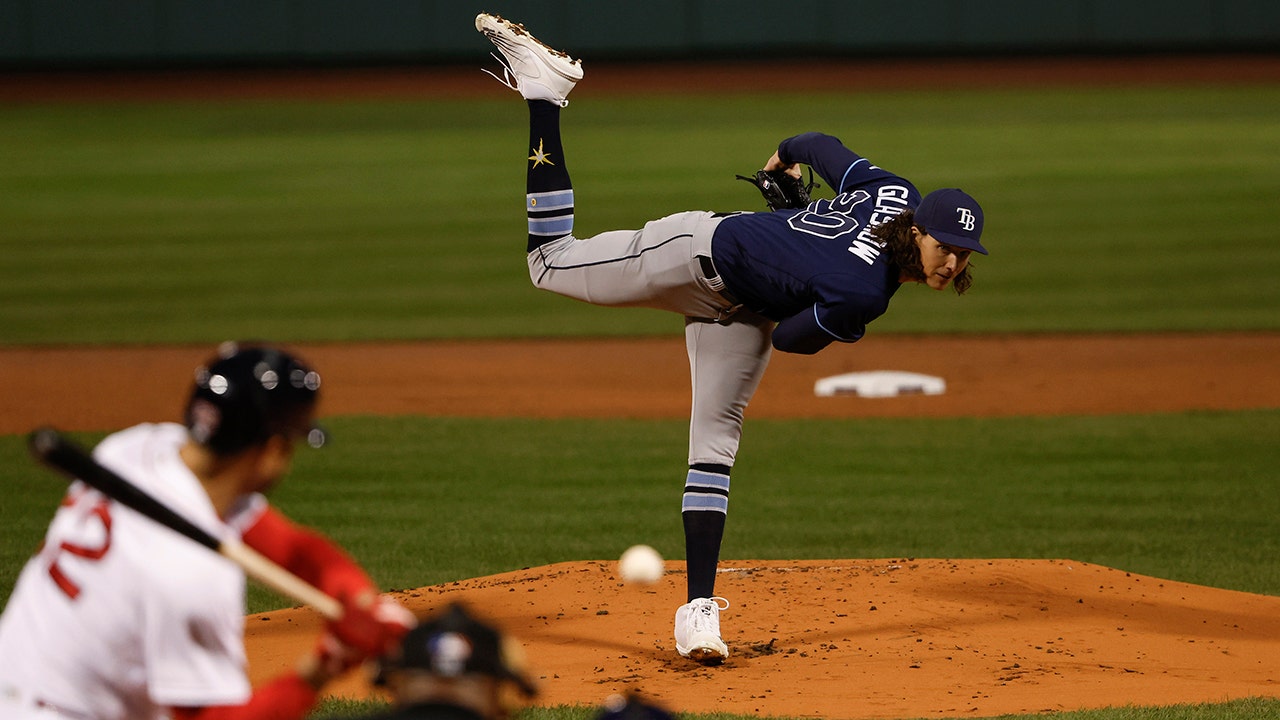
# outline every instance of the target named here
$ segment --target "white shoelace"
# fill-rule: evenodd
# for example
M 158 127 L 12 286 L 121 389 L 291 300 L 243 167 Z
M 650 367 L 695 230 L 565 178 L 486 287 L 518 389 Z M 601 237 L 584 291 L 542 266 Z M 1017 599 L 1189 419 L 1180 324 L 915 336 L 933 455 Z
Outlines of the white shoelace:
M 703 600 L 694 607 L 690 617 L 690 621 L 695 632 L 712 631 L 719 635 L 718 611 L 728 610 L 729 601 L 721 597 L 711 597 Z
M 491 56 L 500 63 L 502 72 L 501 76 L 485 68 L 481 68 L 481 71 L 489 75 L 505 86 L 512 90 L 519 92 L 519 88 L 514 73 L 511 69 L 505 58 L 496 53 L 491 52 Z

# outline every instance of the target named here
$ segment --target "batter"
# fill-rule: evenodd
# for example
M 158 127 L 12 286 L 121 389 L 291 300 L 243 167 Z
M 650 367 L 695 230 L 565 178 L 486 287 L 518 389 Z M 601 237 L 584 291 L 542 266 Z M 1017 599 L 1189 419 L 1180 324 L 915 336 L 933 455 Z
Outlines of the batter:
M 729 603 L 715 595 L 716 572 L 728 508 L 731 472 L 739 445 L 745 409 L 760 381 L 773 349 L 811 355 L 834 343 L 853 343 L 863 337 L 867 324 L 883 314 L 903 282 L 920 282 L 940 291 L 951 284 L 960 295 L 971 286 L 970 254 L 988 252 L 979 242 L 984 218 L 978 202 L 958 188 L 939 189 L 922 198 L 912 182 L 875 166 L 830 135 L 812 132 L 784 139 L 763 167 L 800 176 L 802 164 L 811 167 L 836 192 L 834 199 L 817 199 L 804 208 L 771 212 L 682 212 L 650 222 L 638 230 L 617 230 L 582 239 L 573 235 L 574 197 L 561 140 L 559 119 L 570 91 L 583 76 L 580 62 L 539 42 L 522 26 L 494 15 L 480 14 L 475 26 L 497 46 L 503 68 L 495 77 L 527 99 L 530 121 L 526 206 L 528 222 L 527 257 L 531 281 L 536 287 L 597 305 L 659 308 L 684 315 L 692 388 L 688 465 L 682 502 L 687 568 L 687 603 L 676 610 L 674 634 L 678 653 L 704 664 L 721 664 L 730 654 L 719 630 L 719 614 Z
M 186 424 L 146 423 L 109 435 L 93 450 L 96 460 L 216 537 L 235 537 L 343 603 L 344 614 L 291 671 L 256 689 L 249 687 L 244 646 L 245 574 L 236 564 L 77 481 L 73 483 L 51 522 L 41 548 L 24 567 L 0 621 L 0 716 L 7 719 L 198 720 L 302 719 L 313 705 L 323 684 L 357 664 L 394 647 L 414 620 L 404 608 L 381 596 L 362 568 L 327 539 L 286 519 L 261 495 L 287 473 L 296 442 L 320 443 L 324 433 L 311 424 L 321 376 L 292 355 L 267 347 L 242 348 L 228 343 L 218 357 L 199 369 L 186 410 Z

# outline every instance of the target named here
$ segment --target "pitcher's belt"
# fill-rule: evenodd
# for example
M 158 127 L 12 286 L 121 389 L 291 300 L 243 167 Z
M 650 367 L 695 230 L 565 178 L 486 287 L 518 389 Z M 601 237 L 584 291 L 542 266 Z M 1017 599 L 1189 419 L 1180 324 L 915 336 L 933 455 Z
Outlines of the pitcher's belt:
M 703 275 L 708 281 L 710 287 L 715 290 L 727 301 L 732 305 L 739 305 L 740 303 L 733 294 L 728 291 L 723 280 L 719 275 L 710 256 L 699 255 L 698 260 L 700 264 Z

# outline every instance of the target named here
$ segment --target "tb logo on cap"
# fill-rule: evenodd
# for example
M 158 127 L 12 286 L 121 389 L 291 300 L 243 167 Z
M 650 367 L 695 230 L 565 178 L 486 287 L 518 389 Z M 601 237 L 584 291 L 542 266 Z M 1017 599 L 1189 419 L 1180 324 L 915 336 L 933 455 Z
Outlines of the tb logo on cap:
M 987 250 L 979 242 L 979 237 L 983 230 L 984 218 L 982 207 L 970 196 L 958 188 L 943 188 L 932 192 L 925 196 L 915 210 L 914 222 L 941 244 L 987 254 Z

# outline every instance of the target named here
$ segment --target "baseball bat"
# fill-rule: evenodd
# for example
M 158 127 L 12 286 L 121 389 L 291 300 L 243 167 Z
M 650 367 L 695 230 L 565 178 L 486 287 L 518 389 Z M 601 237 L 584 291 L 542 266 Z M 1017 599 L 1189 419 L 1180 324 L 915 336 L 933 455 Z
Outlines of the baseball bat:
M 343 614 L 341 603 L 233 537 L 219 540 L 116 473 L 97 462 L 88 451 L 52 428 L 41 428 L 32 432 L 28 439 L 29 450 L 42 463 L 74 479 L 78 479 L 95 488 L 107 496 L 191 540 L 229 559 L 243 569 L 246 575 L 279 593 L 313 607 L 328 619 L 338 620 Z

